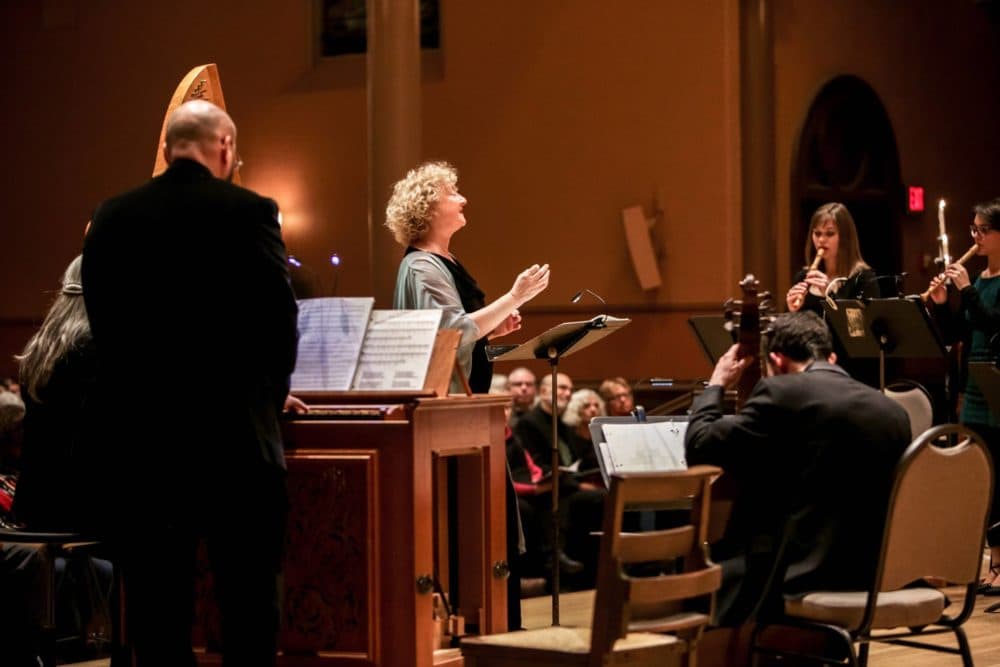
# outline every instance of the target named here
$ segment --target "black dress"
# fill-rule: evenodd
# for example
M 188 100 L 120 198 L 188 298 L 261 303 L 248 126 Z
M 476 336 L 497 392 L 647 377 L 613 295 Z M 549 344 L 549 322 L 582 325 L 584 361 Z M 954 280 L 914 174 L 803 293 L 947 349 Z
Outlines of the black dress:
M 71 351 L 56 364 L 45 386 L 38 390 L 40 401 L 25 391 L 24 439 L 21 460 L 21 470 L 14 502 L 14 510 L 18 520 L 34 530 L 80 530 L 89 518 L 91 495 L 97 480 L 89 480 L 96 454 L 88 445 L 86 424 L 88 400 L 93 393 L 97 365 L 93 340 L 88 340 L 85 344 Z

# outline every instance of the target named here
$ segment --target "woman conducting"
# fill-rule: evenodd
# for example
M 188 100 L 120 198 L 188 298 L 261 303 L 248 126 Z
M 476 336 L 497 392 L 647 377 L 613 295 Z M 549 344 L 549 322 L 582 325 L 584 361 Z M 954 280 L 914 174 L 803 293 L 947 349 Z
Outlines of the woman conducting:
M 861 256 L 855 224 L 850 213 L 843 204 L 834 202 L 822 205 L 814 213 L 811 219 L 805 247 L 805 260 L 808 268 L 801 269 L 793 279 L 793 284 L 786 294 L 786 302 L 790 313 L 805 309 L 823 315 L 822 303 L 832 282 L 843 283 L 831 290 L 831 297 L 843 299 L 861 298 L 878 298 L 880 294 L 874 272 Z
M 991 340 L 1000 330 L 1000 216 L 1000 198 L 974 207 L 974 220 L 969 229 L 977 246 L 976 255 L 987 257 L 987 266 L 973 282 L 963 264 L 953 263 L 931 281 L 930 297 L 936 305 L 933 312 L 950 340 L 964 340 L 962 366 L 965 379 L 959 421 L 968 426 L 983 437 L 989 448 L 994 461 L 1000 461 L 1000 430 L 997 419 L 992 415 L 981 390 L 967 372 L 968 361 L 988 361 L 993 359 L 997 351 L 991 348 Z M 995 480 L 987 541 L 990 546 L 991 562 L 989 571 L 980 590 L 986 594 L 1000 595 L 1000 487 Z M 960 311 L 953 314 L 947 304 L 946 280 L 950 280 L 960 295 Z
M 462 332 L 457 359 L 474 393 L 488 393 L 492 374 L 492 365 L 485 356 L 487 340 L 516 331 L 522 325 L 518 308 L 548 287 L 549 265 L 533 265 L 519 274 L 510 290 L 487 305 L 484 293 L 466 269 L 450 251 L 451 237 L 467 223 L 463 211 L 466 200 L 457 190 L 457 171 L 445 162 L 427 162 L 412 170 L 394 186 L 386 211 L 386 226 L 406 251 L 398 271 L 394 297 L 394 309 L 438 309 L 442 311 L 441 328 L 456 328 Z
M 457 190 L 457 171 L 445 162 L 427 162 L 408 172 L 406 176 L 395 184 L 386 211 L 386 226 L 405 251 L 397 276 L 394 297 L 394 309 L 435 309 L 443 311 L 439 328 L 455 328 L 461 332 L 457 360 L 474 393 L 489 392 L 492 375 L 492 363 L 486 358 L 485 347 L 488 340 L 520 329 L 521 319 L 517 309 L 543 291 L 548 285 L 549 266 L 535 264 L 519 274 L 510 290 L 489 304 L 476 282 L 450 250 L 451 237 L 467 223 L 463 211 L 466 200 Z M 507 556 L 511 569 L 508 579 L 508 627 L 513 630 L 521 627 L 519 546 L 522 542 L 516 496 L 508 468 L 506 495 L 507 515 Z M 453 467 L 448 476 L 455 474 Z

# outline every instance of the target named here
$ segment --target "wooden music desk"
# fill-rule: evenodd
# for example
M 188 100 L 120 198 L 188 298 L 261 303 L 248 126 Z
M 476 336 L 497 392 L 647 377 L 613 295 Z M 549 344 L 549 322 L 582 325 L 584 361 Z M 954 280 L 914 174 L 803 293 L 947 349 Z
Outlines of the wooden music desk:
M 279 643 L 281 667 L 337 667 L 342 666 L 431 667 L 435 655 L 431 581 L 437 563 L 440 583 L 447 591 L 449 566 L 458 569 L 458 590 L 449 591 L 466 623 L 481 634 L 506 631 L 505 450 L 504 407 L 509 397 L 484 395 L 435 398 L 428 392 L 346 392 L 303 396 L 314 412 L 287 422 L 284 427 L 290 507 L 284 574 L 284 609 Z M 457 520 L 446 524 L 447 490 L 444 461 L 453 456 L 457 463 Z M 204 646 L 212 624 L 201 611 L 198 619 L 209 632 L 195 630 L 196 643 Z M 448 564 L 449 529 L 457 539 L 459 562 Z M 202 653 L 202 663 L 217 663 L 219 654 Z M 199 592 L 199 609 L 206 606 L 204 591 Z M 246 548 L 253 549 L 252 535 Z

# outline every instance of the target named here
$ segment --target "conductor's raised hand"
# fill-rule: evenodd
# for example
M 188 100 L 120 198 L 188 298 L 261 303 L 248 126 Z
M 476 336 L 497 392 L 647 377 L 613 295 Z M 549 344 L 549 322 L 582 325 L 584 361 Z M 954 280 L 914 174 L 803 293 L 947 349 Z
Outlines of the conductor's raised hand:
M 519 307 L 529 301 L 543 291 L 547 287 L 549 280 L 549 264 L 540 265 L 536 264 L 521 272 L 517 277 L 513 286 L 509 292 Z
M 734 344 L 718 361 L 709 380 L 709 385 L 718 385 L 727 388 L 735 385 L 742 375 L 745 370 L 753 360 L 753 357 L 749 356 L 738 358 L 740 344 Z

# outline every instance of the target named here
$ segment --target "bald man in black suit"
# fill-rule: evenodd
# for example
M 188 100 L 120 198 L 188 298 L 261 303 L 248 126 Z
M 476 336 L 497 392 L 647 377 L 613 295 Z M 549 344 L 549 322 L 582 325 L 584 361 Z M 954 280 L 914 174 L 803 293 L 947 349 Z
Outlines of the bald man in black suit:
M 163 148 L 169 169 L 141 187 L 103 202 L 95 212 L 82 255 L 85 301 L 99 357 L 99 439 L 128 475 L 114 480 L 106 509 L 114 515 L 111 531 L 121 549 L 129 639 L 141 667 L 145 665 L 195 665 L 190 641 L 196 544 L 201 537 L 206 541 L 222 618 L 224 665 L 274 665 L 279 614 L 277 589 L 287 514 L 285 467 L 279 420 L 296 354 L 296 303 L 291 290 L 275 202 L 229 182 L 239 165 L 235 124 L 224 111 L 205 101 L 191 101 L 179 107 L 168 120 Z
M 723 582 L 717 598 L 717 624 L 738 626 L 759 614 L 772 615 L 782 610 L 783 596 L 814 590 L 858 590 L 870 584 L 877 561 L 894 468 L 910 440 L 909 417 L 900 406 L 876 390 L 851 378 L 835 361 L 829 329 L 813 312 L 783 314 L 776 319 L 768 344 L 769 377 L 760 380 L 738 414 L 729 418 L 722 415 L 724 387 L 734 385 L 750 361 L 737 359 L 735 345 L 718 362 L 706 390 L 694 402 L 686 439 L 687 464 L 710 464 L 722 467 L 738 489 L 723 539 L 712 547 L 712 558 L 723 567 Z

